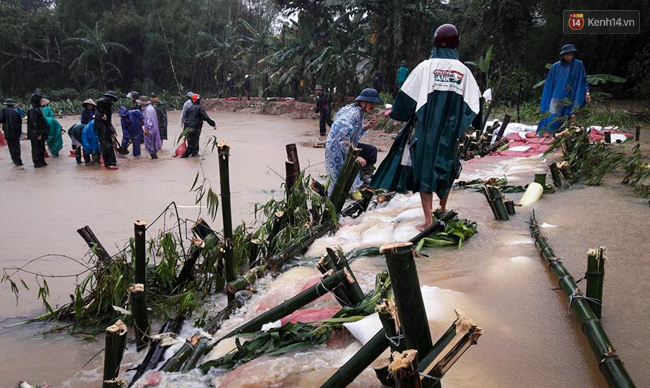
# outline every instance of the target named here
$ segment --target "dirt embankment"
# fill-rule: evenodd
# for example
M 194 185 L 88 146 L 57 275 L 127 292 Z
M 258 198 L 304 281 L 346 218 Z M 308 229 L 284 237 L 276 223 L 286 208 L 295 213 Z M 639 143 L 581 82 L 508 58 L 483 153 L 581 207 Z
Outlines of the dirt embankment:
M 273 100 L 266 100 L 252 97 L 250 101 L 243 98 L 242 100 L 236 99 L 206 99 L 203 104 L 206 110 L 219 110 L 233 112 L 246 112 L 259 114 L 280 115 L 286 115 L 294 119 L 307 119 L 316 117 L 314 110 L 315 104 L 311 103 L 300 102 L 293 100 L 285 100 L 281 99 Z

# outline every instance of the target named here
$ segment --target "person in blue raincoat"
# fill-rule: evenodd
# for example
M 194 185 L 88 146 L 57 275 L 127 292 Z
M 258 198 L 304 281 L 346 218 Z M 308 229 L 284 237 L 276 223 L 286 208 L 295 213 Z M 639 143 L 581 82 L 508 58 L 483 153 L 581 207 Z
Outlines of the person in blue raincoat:
M 422 231 L 432 224 L 432 213 L 433 191 L 439 196 L 441 210 L 445 212 L 448 197 L 453 181 L 458 177 L 461 168 L 457 150 L 459 139 L 479 112 L 480 90 L 470 70 L 460 61 L 458 52 L 459 34 L 455 26 L 448 23 L 439 27 L 435 32 L 431 59 L 423 61 L 410 74 L 396 97 L 390 117 L 399 121 L 408 121 L 399 132 L 388 154 L 373 177 L 371 187 L 401 192 L 411 191 L 420 193 L 425 222 L 417 227 Z
M 329 134 L 325 144 L 325 157 L 326 169 L 330 179 L 330 185 L 328 191 L 328 195 L 332 193 L 333 188 L 340 174 L 345 158 L 350 146 L 362 149 L 356 161 L 364 168 L 374 168 L 377 158 L 377 149 L 374 145 L 358 143 L 367 130 L 376 124 L 376 118 L 372 118 L 369 122 L 364 124 L 364 113 L 370 113 L 376 104 L 381 102 L 375 89 L 368 88 L 363 90 L 359 96 L 355 99 L 355 103 L 347 105 L 339 110 L 336 115 Z M 354 192 L 361 187 L 363 183 L 359 174 L 349 192 Z
M 125 149 L 128 149 L 129 144 L 133 144 L 133 156 L 137 157 L 141 156 L 141 149 L 140 140 L 143 134 L 142 124 L 144 119 L 143 113 L 139 109 L 129 110 L 123 106 L 121 106 L 118 113 L 121 119 L 121 125 L 123 134 L 121 146 Z
M 576 111 L 591 101 L 585 68 L 581 60 L 576 59 L 577 49 L 571 44 L 565 44 L 560 53 L 560 60 L 552 65 L 545 83 L 540 105 L 540 109 L 543 114 L 549 115 L 538 124 L 538 132 L 555 132 L 568 117 L 575 118 Z
M 92 155 L 92 158 L 89 164 L 100 163 L 100 156 L 101 150 L 100 146 L 97 132 L 95 128 L 95 120 L 93 119 L 85 126 L 82 132 L 82 145 L 84 154 Z

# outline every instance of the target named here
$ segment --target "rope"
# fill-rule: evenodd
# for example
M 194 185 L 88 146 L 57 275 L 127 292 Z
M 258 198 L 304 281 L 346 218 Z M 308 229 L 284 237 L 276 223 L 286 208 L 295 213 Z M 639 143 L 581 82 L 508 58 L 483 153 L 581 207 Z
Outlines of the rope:
M 441 378 L 440 378 L 428 375 L 421 372 L 419 372 L 419 374 L 421 377 L 430 379 L 436 381 L 440 381 L 443 379 Z
M 352 307 L 350 304 L 339 298 L 336 294 L 332 292 L 332 290 L 327 289 L 323 283 L 323 279 L 321 279 L 319 284 L 326 292 L 327 293 L 331 293 L 337 301 L 339 301 L 341 304 L 346 306 L 347 307 Z M 319 296 L 326 295 L 324 294 L 321 295 L 317 287 L 317 293 Z
M 389 337 L 386 333 L 385 335 L 393 347 L 397 348 L 400 346 L 401 340 L 401 339 L 405 337 L 405 334 L 399 334 L 399 332 L 396 336 L 392 337 Z
M 576 294 L 577 289 L 575 289 L 573 293 L 569 296 L 569 308 L 568 306 L 569 312 L 571 307 L 574 300 L 577 299 L 583 299 L 588 301 L 589 302 L 595 303 L 602 306 L 602 300 L 585 296 L 586 295 Z

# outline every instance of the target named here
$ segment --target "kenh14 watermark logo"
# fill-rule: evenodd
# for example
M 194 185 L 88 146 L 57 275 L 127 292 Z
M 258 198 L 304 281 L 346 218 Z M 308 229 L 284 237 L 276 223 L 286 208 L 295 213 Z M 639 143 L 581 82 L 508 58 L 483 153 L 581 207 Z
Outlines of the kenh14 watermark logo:
M 585 10 L 575 11 L 567 10 L 563 13 L 565 21 L 563 31 L 567 34 L 636 34 L 640 33 L 640 12 L 637 10 Z

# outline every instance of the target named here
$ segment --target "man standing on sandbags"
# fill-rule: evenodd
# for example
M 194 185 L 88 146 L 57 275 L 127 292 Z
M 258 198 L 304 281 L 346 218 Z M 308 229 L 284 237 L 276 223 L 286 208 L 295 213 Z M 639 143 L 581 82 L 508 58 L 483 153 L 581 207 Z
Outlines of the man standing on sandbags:
M 461 168 L 457 150 L 459 139 L 479 112 L 480 90 L 471 72 L 458 58 L 459 33 L 454 25 L 444 24 L 437 29 L 434 36 L 431 58 L 420 63 L 411 73 L 398 93 L 390 115 L 395 120 L 408 122 L 398 134 L 387 156 L 378 169 L 371 182 L 372 187 L 401 192 L 420 192 L 425 222 L 417 227 L 422 231 L 432 224 L 432 213 L 433 191 L 439 196 L 441 211 L 446 211 L 447 199 L 454 180 L 459 176 Z
M 541 113 L 549 115 L 538 124 L 538 132 L 555 132 L 567 118 L 575 119 L 575 112 L 591 101 L 585 68 L 581 60 L 576 59 L 577 49 L 571 44 L 565 44 L 562 48 L 560 54 L 560 60 L 551 66 L 550 70 L 545 83 L 540 106 Z
M 194 94 L 191 99 L 192 105 L 187 111 L 184 124 L 185 124 L 184 132 L 186 132 L 187 144 L 187 149 L 182 158 L 186 158 L 190 156 L 194 157 L 199 156 L 199 146 L 200 136 L 204 120 L 207 121 L 216 131 L 216 124 L 207 114 L 201 104 L 201 98 L 199 94 Z

